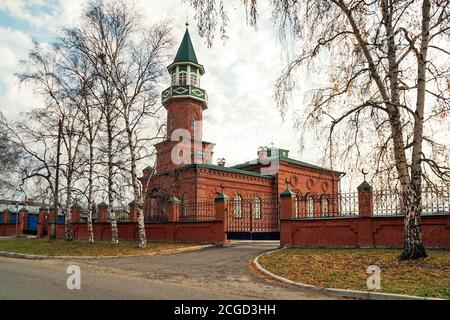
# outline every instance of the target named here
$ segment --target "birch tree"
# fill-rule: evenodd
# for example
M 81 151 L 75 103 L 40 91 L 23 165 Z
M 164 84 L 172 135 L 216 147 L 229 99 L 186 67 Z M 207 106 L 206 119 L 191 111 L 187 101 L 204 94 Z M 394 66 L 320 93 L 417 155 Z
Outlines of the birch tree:
M 160 133 L 162 127 L 158 124 L 157 117 L 160 109 L 158 81 L 162 76 L 171 46 L 170 30 L 166 24 L 162 23 L 149 27 L 143 27 L 141 17 L 138 12 L 123 2 L 104 3 L 99 1 L 94 1 L 89 3 L 84 12 L 84 24 L 83 28 L 71 30 L 67 32 L 75 48 L 90 60 L 96 68 L 103 91 L 101 109 L 104 116 L 107 136 L 108 174 L 108 199 L 112 224 L 114 219 L 113 206 L 113 167 L 120 168 L 129 174 L 138 216 L 139 236 L 139 247 L 146 247 L 146 242 L 143 209 L 142 187 L 139 181 L 137 167 L 138 161 L 150 157 L 145 144 L 150 144 Z M 121 141 L 122 137 L 128 149 L 128 159 L 123 166 L 113 159 L 113 141 Z
M 434 183 L 440 179 L 449 184 L 450 174 L 448 163 L 448 142 L 438 140 L 433 133 L 435 127 L 445 128 L 450 110 L 449 100 L 450 14 L 448 0 L 397 1 L 393 0 L 362 1 L 356 0 L 285 0 L 271 2 L 273 19 L 278 27 L 283 41 L 292 40 L 296 48 L 292 58 L 276 83 L 274 95 L 279 110 L 284 116 L 302 78 L 309 77 L 315 80 L 313 75 L 319 73 L 324 79 L 316 82 L 318 87 L 306 93 L 306 108 L 296 120 L 298 129 L 303 133 L 312 129 L 326 146 L 330 165 L 341 159 L 354 165 L 365 159 L 373 166 L 375 176 L 383 176 L 386 181 L 397 181 L 400 187 L 402 209 L 404 216 L 404 249 L 401 259 L 414 259 L 426 257 L 421 230 L 421 195 L 423 181 Z M 222 1 L 190 0 L 190 4 L 197 10 L 199 34 L 206 37 L 209 45 L 218 26 L 224 34 L 228 21 L 226 9 Z M 247 21 L 252 25 L 257 25 L 260 3 L 255 0 L 243 1 L 247 14 Z

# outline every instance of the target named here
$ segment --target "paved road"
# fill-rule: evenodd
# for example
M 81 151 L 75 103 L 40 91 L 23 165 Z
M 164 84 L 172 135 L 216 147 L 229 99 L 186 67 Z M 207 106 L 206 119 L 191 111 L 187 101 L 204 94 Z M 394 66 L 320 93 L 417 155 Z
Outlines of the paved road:
M 242 244 L 219 248 L 210 248 L 194 252 L 166 255 L 97 260 L 77 260 L 73 261 L 59 260 L 27 260 L 0 258 L 0 299 L 329 299 L 329 297 L 313 292 L 302 290 L 296 287 L 265 279 L 252 272 L 248 265 L 248 261 L 263 252 L 274 249 L 277 245 L 264 243 L 265 244 Z M 66 286 L 66 267 L 74 264 L 79 265 L 81 269 L 81 290 L 68 290 Z

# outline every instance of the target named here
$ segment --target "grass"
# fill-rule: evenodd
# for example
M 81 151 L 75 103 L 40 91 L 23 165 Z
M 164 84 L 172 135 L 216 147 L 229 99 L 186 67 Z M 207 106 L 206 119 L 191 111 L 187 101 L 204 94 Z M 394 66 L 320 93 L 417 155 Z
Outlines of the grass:
M 28 254 L 56 256 L 109 256 L 142 255 L 174 249 L 192 246 L 196 244 L 177 243 L 157 242 L 148 242 L 146 248 L 139 248 L 137 242 L 127 241 L 120 241 L 118 245 L 113 245 L 108 241 L 96 241 L 94 245 L 82 240 L 67 241 L 63 240 L 51 240 L 39 238 L 31 239 L 12 238 L 0 240 L 0 251 L 4 251 Z
M 259 261 L 262 266 L 273 273 L 294 281 L 321 287 L 368 291 L 366 282 L 369 276 L 366 272 L 368 265 L 378 265 L 381 269 L 381 289 L 376 291 L 390 293 L 450 299 L 450 251 L 440 250 L 428 250 L 428 258 L 414 261 L 401 261 L 397 258 L 401 255 L 401 250 L 389 249 L 312 249 L 290 248 L 261 257 Z

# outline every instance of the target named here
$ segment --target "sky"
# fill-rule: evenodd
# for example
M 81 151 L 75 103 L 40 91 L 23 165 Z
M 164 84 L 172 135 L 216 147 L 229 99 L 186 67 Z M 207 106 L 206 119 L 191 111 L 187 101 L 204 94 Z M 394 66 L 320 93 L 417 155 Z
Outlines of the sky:
M 208 92 L 209 100 L 208 110 L 204 111 L 203 136 L 204 140 L 216 143 L 214 158 L 225 158 L 228 164 L 235 164 L 255 158 L 258 147 L 273 144 L 277 147 L 289 149 L 291 158 L 300 158 L 298 133 L 294 130 L 291 112 L 283 121 L 275 106 L 273 91 L 276 79 L 286 62 L 284 51 L 276 36 L 276 31 L 269 16 L 261 15 L 258 30 L 245 25 L 245 9 L 240 6 L 229 12 L 230 22 L 228 32 L 229 39 L 225 42 L 217 38 L 212 48 L 207 47 L 204 40 L 198 36 L 193 10 L 181 0 L 152 1 L 136 0 L 136 4 L 141 10 L 149 24 L 166 19 L 173 25 L 173 34 L 176 44 L 173 49 L 174 56 L 184 33 L 186 18 L 191 22 L 190 32 L 199 63 L 204 65 L 206 72 L 202 79 L 202 87 Z M 73 26 L 76 22 L 86 0 L 0 0 L 0 110 L 8 119 L 13 119 L 23 112 L 42 104 L 42 97 L 33 93 L 32 87 L 20 86 L 13 74 L 20 71 L 20 60 L 25 59 L 35 40 L 41 43 L 51 42 L 62 26 Z M 304 161 L 318 163 L 317 154 L 305 152 L 301 157 Z M 167 83 L 162 84 L 162 88 L 169 86 L 169 77 Z

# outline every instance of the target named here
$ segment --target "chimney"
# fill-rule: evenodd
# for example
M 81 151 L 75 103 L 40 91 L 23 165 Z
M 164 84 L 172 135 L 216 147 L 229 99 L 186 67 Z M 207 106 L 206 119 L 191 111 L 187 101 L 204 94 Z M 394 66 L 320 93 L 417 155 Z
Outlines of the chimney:
M 268 148 L 266 147 L 259 147 L 257 152 L 258 158 L 259 161 L 262 162 L 266 161 L 268 156 Z
M 226 167 L 225 166 L 226 163 L 225 158 L 219 158 L 218 161 L 218 166 L 222 167 Z

